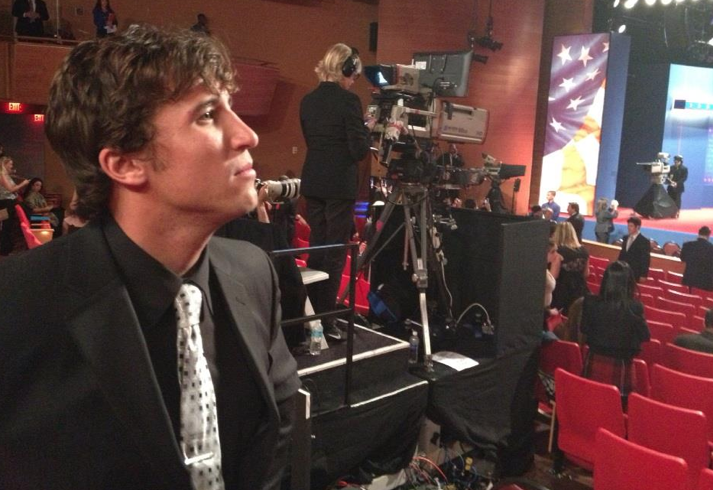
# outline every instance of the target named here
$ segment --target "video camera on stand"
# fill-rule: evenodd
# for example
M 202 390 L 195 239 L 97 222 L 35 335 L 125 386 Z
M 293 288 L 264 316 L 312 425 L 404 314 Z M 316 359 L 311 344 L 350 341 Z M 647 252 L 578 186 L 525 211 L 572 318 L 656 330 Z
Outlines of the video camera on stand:
M 439 96 L 466 96 L 468 78 L 473 51 L 462 52 L 422 53 L 414 54 L 414 65 L 384 64 L 364 67 L 364 75 L 378 91 L 367 111 L 377 120 L 373 133 L 378 142 L 380 163 L 388 168 L 388 177 L 397 182 L 425 184 L 437 183 L 443 175 L 453 175 L 459 172 L 444 172 L 437 169 L 438 146 L 436 140 L 458 143 L 483 143 L 487 134 L 488 114 L 486 110 L 439 100 Z M 479 178 L 474 175 L 472 179 L 465 174 L 457 177 L 457 182 L 475 183 Z
M 671 154 L 664 152 L 659 152 L 657 155 L 656 160 L 652 162 L 641 162 L 636 164 L 642 166 L 645 171 L 651 173 L 651 184 L 659 184 L 663 185 L 667 182 L 670 171 L 669 160 Z

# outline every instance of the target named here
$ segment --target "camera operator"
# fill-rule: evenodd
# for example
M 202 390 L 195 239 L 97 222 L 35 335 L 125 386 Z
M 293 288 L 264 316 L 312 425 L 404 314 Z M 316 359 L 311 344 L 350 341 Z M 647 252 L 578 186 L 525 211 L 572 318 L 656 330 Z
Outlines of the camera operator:
M 358 163 L 367 155 L 370 147 L 370 131 L 376 122 L 373 117 L 368 117 L 365 122 L 359 97 L 349 91 L 361 74 L 362 64 L 357 50 L 339 42 L 330 48 L 315 69 L 320 81 L 318 87 L 303 98 L 300 109 L 300 121 L 307 148 L 307 154 L 301 177 L 301 193 L 306 199 L 306 219 L 311 228 L 310 246 L 316 246 L 347 243 L 351 235 L 357 188 Z M 345 259 L 345 251 L 310 254 L 308 267 L 327 272 L 330 279 L 310 285 L 308 291 L 316 313 L 320 313 L 334 309 Z M 326 322 L 324 331 L 326 335 L 338 340 L 345 339 L 345 335 L 331 322 Z
M 677 219 L 679 216 L 681 205 L 681 196 L 685 189 L 684 184 L 688 176 L 688 169 L 683 163 L 683 157 L 680 155 L 674 155 L 674 165 L 671 170 L 668 180 L 669 183 L 667 189 L 667 193 L 674 201 L 678 210 L 676 214 Z

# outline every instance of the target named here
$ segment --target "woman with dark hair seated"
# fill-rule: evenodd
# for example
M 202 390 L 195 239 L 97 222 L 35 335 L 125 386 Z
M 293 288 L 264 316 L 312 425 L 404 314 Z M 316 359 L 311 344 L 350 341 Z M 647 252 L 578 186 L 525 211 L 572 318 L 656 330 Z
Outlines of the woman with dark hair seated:
M 37 177 L 31 179 L 23 197 L 23 204 L 25 209 L 31 214 L 48 216 L 56 238 L 62 234 L 62 222 L 64 215 L 64 210 L 59 207 L 54 207 L 47 202 L 42 192 L 43 184 L 43 180 Z
M 585 336 L 589 351 L 584 361 L 583 376 L 601 382 L 616 385 L 620 390 L 624 404 L 629 393 L 636 390 L 636 382 L 632 359 L 639 353 L 642 342 L 649 340 L 650 335 L 644 315 L 643 305 L 634 298 L 636 291 L 636 280 L 629 265 L 619 260 L 609 265 L 604 274 L 599 295 L 586 297 L 583 304 L 581 332 Z

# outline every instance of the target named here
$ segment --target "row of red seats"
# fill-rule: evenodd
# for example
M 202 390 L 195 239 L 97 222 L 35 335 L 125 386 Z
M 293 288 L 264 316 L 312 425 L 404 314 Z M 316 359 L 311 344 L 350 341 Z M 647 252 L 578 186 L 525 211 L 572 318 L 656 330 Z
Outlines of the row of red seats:
M 558 445 L 568 459 L 585 468 L 594 469 L 596 490 L 611 488 L 602 483 L 597 484 L 598 473 L 609 469 L 607 464 L 599 468 L 600 462 L 612 456 L 612 448 L 604 449 L 596 445 L 597 431 L 601 428 L 622 439 L 628 436 L 629 443 L 670 455 L 679 469 L 674 471 L 675 478 L 671 478 L 669 465 L 644 467 L 644 480 L 632 479 L 632 485 L 616 488 L 659 488 L 659 486 L 642 486 L 642 481 L 666 481 L 669 488 L 696 489 L 702 470 L 709 467 L 711 458 L 709 441 L 713 441 L 713 380 L 687 375 L 659 365 L 653 365 L 652 372 L 651 399 L 635 393 L 629 396 L 628 415 L 624 415 L 619 391 L 614 386 L 585 379 L 559 368 L 555 371 L 556 401 L 556 413 L 559 424 Z M 617 460 L 621 477 L 641 469 L 639 463 L 627 458 Z M 666 469 L 665 474 L 658 475 L 660 469 Z M 708 474 L 700 480 L 708 482 Z

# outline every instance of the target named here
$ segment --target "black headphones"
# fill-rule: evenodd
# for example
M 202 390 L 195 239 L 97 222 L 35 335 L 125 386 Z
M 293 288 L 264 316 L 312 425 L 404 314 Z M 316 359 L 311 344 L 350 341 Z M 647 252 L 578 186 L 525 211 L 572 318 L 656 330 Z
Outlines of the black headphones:
M 345 60 L 342 66 L 342 74 L 347 78 L 351 77 L 357 69 L 357 62 L 359 58 L 359 51 L 355 48 L 351 47 L 351 53 L 349 57 Z

